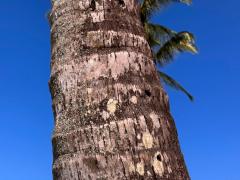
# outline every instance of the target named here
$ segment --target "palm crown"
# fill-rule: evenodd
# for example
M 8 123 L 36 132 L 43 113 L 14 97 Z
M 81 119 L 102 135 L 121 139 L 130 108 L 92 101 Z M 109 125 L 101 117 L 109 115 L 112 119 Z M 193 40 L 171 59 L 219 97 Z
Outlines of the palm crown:
M 150 22 L 152 15 L 157 11 L 166 5 L 173 2 L 177 2 L 184 3 L 189 5 L 193 2 L 190 0 L 143 0 L 139 3 L 141 3 L 141 20 L 143 24 L 145 31 L 147 40 L 152 50 L 155 64 L 162 66 L 164 66 L 173 61 L 174 55 L 180 52 L 190 52 L 194 54 L 198 52 L 194 41 L 194 37 L 192 33 L 185 31 L 180 32 L 176 32 L 158 24 L 154 24 Z M 161 81 L 173 88 L 179 90 L 183 92 L 188 96 L 190 100 L 193 100 L 193 96 L 175 80 L 171 77 L 161 71 L 158 70 Z

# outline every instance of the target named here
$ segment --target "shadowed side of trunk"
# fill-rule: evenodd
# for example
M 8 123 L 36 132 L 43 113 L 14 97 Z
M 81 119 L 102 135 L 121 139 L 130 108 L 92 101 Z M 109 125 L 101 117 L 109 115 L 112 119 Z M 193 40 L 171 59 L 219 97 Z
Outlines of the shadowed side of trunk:
M 52 96 L 55 124 L 54 133 L 52 138 L 54 155 L 53 174 L 55 180 L 104 179 L 155 179 L 188 180 L 189 178 L 179 145 L 175 126 L 169 111 L 168 98 L 160 85 L 158 76 L 152 60 L 151 50 L 144 36 L 144 32 L 139 15 L 139 8 L 135 0 L 54 0 L 50 18 L 51 26 L 52 53 L 50 87 Z

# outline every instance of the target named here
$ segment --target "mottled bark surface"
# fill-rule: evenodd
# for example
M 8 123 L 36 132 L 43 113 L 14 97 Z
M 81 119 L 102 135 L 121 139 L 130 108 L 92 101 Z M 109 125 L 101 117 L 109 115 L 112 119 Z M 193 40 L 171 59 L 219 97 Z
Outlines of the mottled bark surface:
M 185 180 L 190 179 L 187 172 L 182 154 L 180 150 L 176 129 L 172 118 L 169 112 L 168 98 L 160 85 L 159 79 L 154 66 L 150 49 L 144 37 L 144 31 L 140 21 L 139 9 L 135 0 L 54 0 L 50 17 L 51 25 L 52 54 L 50 86 L 52 97 L 55 120 L 55 127 L 52 140 L 54 153 L 53 174 L 55 180 L 122 179 L 140 179 Z

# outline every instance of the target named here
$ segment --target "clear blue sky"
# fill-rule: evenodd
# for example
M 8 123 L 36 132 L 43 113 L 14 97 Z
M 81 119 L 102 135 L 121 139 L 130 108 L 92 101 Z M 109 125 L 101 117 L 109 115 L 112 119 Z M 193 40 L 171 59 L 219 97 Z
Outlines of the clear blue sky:
M 212 0 L 195 0 L 193 6 L 174 5 L 164 10 L 161 15 L 153 19 L 178 31 L 187 30 L 194 32 L 197 38 L 200 54 L 196 56 L 186 54 L 178 56 L 176 61 L 164 70 L 181 82 L 195 97 L 195 102 L 191 103 L 184 95 L 173 90 L 168 90 L 170 95 L 172 112 L 177 124 L 181 145 L 191 176 L 193 180 L 240 180 L 240 103 L 240 26 L 239 22 L 240 16 L 239 8 L 240 4 L 237 0 L 222 1 Z M 38 1 L 32 0 L 0 0 L 0 123 L 0 163 L 0 180 L 51 180 L 51 165 L 52 161 L 51 142 L 51 136 L 53 125 L 53 118 L 51 110 L 51 103 L 48 88 L 50 52 L 49 27 L 45 15 L 50 7 L 49 0 L 42 0 Z

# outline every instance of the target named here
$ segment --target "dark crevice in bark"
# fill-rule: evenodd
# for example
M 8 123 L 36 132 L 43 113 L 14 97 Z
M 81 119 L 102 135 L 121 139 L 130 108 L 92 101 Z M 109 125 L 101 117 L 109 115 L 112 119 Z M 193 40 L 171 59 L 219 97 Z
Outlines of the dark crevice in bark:
M 157 155 L 157 159 L 158 161 L 162 161 L 162 159 L 160 155 Z
M 123 31 L 126 30 L 127 32 L 131 31 L 131 33 L 137 33 L 140 35 L 144 35 L 146 34 L 142 31 L 143 29 L 143 28 L 140 22 L 137 21 L 135 22 L 134 23 L 125 17 L 116 17 L 114 18 L 110 16 L 109 19 L 104 20 L 106 21 L 98 22 L 94 22 L 92 23 L 86 22 L 83 24 L 76 24 L 76 26 L 72 27 L 68 27 L 62 22 L 64 24 L 59 23 L 53 26 L 52 32 L 56 32 L 58 28 L 58 27 L 63 26 L 62 28 L 63 28 L 61 32 L 57 32 L 59 33 L 64 32 L 65 28 L 67 32 L 75 31 L 79 31 L 83 32 L 97 30 L 101 29 L 104 30 L 114 30 L 119 31 L 120 28 L 122 32 Z M 134 18 L 132 17 L 127 17 L 130 18 Z M 71 20 L 70 17 L 69 20 Z
M 96 8 L 96 4 L 95 0 L 92 0 L 90 4 L 90 7 L 93 12 Z
M 138 19 L 138 15 L 136 13 L 132 13 L 125 8 L 117 8 L 111 7 L 111 9 L 105 9 L 103 12 L 105 21 L 109 23 L 110 21 L 115 25 L 117 25 L 116 20 L 121 20 L 121 22 L 125 21 L 125 23 L 121 23 L 120 26 L 123 27 L 129 23 L 129 19 L 133 19 L 134 17 L 135 22 L 135 26 L 138 25 L 140 29 L 143 23 Z M 88 13 L 89 12 L 85 10 L 73 9 L 68 9 L 70 10 L 60 11 L 59 12 L 57 17 L 53 16 L 55 13 L 55 11 L 53 11 L 49 14 L 51 14 L 49 17 L 51 22 L 56 22 L 57 20 L 62 19 L 67 19 L 68 15 L 70 20 L 72 15 L 73 17 L 73 14 L 79 14 L 79 15 Z M 91 8 L 91 11 L 101 12 L 102 11 L 96 10 L 96 3 L 93 3 L 97 0 L 92 0 L 92 2 L 89 7 L 90 10 Z M 84 26 L 93 25 L 97 23 L 91 22 L 91 16 L 88 16 L 85 23 L 84 22 Z M 55 28 L 55 24 L 53 23 L 50 25 Z M 64 25 L 64 23 L 62 24 L 58 24 L 60 25 Z M 131 26 L 128 27 L 131 28 Z
M 120 5 L 120 6 L 124 7 L 125 5 L 125 4 L 124 0 L 117 0 Z
M 151 97 L 152 94 L 151 94 L 150 90 L 145 90 L 145 92 L 146 96 Z

